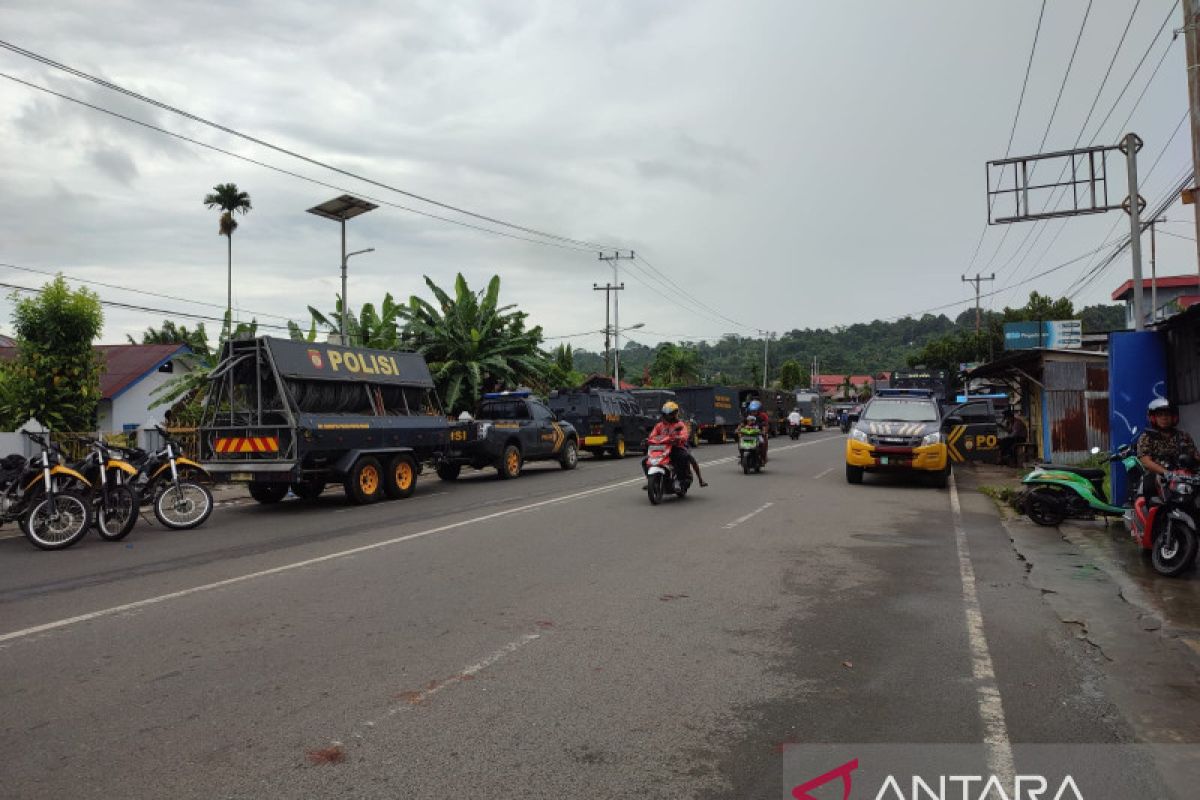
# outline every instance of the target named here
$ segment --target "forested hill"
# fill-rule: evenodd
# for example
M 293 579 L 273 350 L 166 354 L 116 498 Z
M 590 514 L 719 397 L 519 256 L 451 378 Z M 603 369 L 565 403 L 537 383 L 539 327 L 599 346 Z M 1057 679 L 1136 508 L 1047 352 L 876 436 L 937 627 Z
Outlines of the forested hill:
M 770 343 L 770 373 L 774 376 L 780 364 L 790 359 L 796 360 L 806 373 L 814 357 L 818 358 L 821 372 L 827 374 L 866 374 L 906 367 L 908 358 L 932 341 L 974 327 L 974 309 L 969 309 L 953 320 L 943 314 L 901 319 L 889 322 L 880 320 L 825 329 L 792 329 Z M 763 359 L 763 339 L 729 335 L 716 342 L 679 343 L 681 347 L 695 350 L 699 356 L 701 381 L 746 382 L 760 378 Z M 622 342 L 622 374 L 635 382 L 639 381 L 648 365 L 653 362 L 656 349 L 634 341 Z M 1084 308 L 1077 316 L 1084 321 L 1084 331 L 1108 330 L 1121 327 L 1123 322 L 1123 306 L 1107 305 Z M 604 372 L 604 354 L 578 350 L 574 352 L 574 368 L 585 373 Z

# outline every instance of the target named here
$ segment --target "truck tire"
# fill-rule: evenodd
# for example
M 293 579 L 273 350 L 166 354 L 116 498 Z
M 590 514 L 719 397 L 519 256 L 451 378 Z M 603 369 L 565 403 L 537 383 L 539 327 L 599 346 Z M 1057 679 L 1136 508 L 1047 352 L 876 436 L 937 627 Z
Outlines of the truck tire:
M 611 454 L 613 458 L 620 459 L 626 455 L 626 443 L 623 435 L 617 434 L 615 447 L 612 449 Z
M 415 490 L 418 472 L 417 466 L 413 458 L 407 454 L 398 454 L 390 460 L 384 483 L 385 492 L 390 499 L 402 499 L 411 496 Z
M 459 477 L 462 467 L 458 464 L 443 464 L 436 467 L 436 472 L 439 478 L 444 481 L 454 481 Z
M 568 439 L 564 445 L 559 461 L 561 468 L 565 470 L 572 470 L 576 468 L 578 464 L 578 448 L 575 439 Z
M 496 466 L 500 479 L 507 480 L 517 478 L 520 474 L 522 466 L 522 457 L 520 449 L 514 444 L 508 444 L 504 449 Z
M 256 501 L 261 504 L 274 504 L 280 502 L 287 494 L 289 486 L 285 483 L 250 483 L 248 486 L 250 496 Z
M 864 468 L 848 465 L 846 467 L 846 479 L 849 484 L 860 484 L 863 482 Z
M 378 459 L 371 456 L 362 456 L 355 463 L 349 472 L 344 482 L 344 486 L 347 497 L 356 504 L 368 504 L 380 500 L 384 495 L 384 476 L 383 469 Z
M 292 492 L 299 498 L 306 501 L 312 501 L 317 499 L 325 489 L 327 483 L 323 480 L 307 480 L 305 481 L 296 482 L 291 485 Z

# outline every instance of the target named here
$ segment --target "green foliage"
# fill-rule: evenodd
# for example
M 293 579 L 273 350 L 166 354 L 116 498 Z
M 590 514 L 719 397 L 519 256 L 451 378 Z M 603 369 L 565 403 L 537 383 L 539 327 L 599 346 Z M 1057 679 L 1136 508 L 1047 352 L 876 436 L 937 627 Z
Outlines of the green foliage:
M 1126 315 L 1125 306 L 1120 304 L 1103 304 L 1085 307 L 1078 314 L 1084 333 L 1098 333 L 1126 329 Z
M 572 388 L 580 386 L 586 377 L 582 373 L 574 369 L 574 361 L 572 347 L 568 344 L 560 344 L 551 352 L 548 370 L 544 378 L 545 388 Z
M 809 377 L 801 367 L 799 363 L 794 359 L 790 359 L 781 364 L 779 371 L 779 382 L 780 388 L 786 391 L 791 391 L 797 388 L 807 387 L 809 381 Z
M 61 275 L 44 286 L 38 295 L 19 299 L 15 292 L 11 297 L 15 302 L 12 321 L 17 341 L 17 359 L 3 368 L 0 412 L 6 429 L 14 429 L 33 417 L 51 429 L 66 431 L 86 431 L 95 429 L 97 407 L 101 398 L 100 379 L 103 363 L 91 344 L 103 327 L 103 315 L 98 296 L 84 288 L 72 291 Z
M 164 320 L 158 329 L 150 328 L 143 332 L 140 344 L 178 344 L 187 345 L 194 353 L 203 354 L 208 354 L 210 350 L 206 331 L 203 323 L 199 323 L 195 329 L 190 330 L 184 325 L 178 325 L 170 320 Z M 126 335 L 130 344 L 138 344 L 133 337 Z
M 184 368 L 174 377 L 151 392 L 151 396 L 155 398 L 149 407 L 155 408 L 167 405 L 171 406 L 167 414 L 171 423 L 183 426 L 194 425 L 198 422 L 207 392 L 209 375 L 219 362 L 221 347 L 213 350 L 206 346 L 203 351 L 197 350 L 190 354 L 184 354 L 176 358 L 176 363 Z M 234 337 L 244 336 L 251 338 L 257 335 L 257 320 L 246 323 L 237 323 L 233 333 Z M 230 318 L 226 313 L 222 330 L 229 330 Z M 227 338 L 222 334 L 221 345 Z
M 426 276 L 425 283 L 434 296 L 434 304 L 415 295 L 396 311 L 404 323 L 404 340 L 425 356 L 446 409 L 451 414 L 474 409 L 483 392 L 529 384 L 542 384 L 550 369 L 550 364 L 539 348 L 542 337 L 541 326 L 525 329 L 527 314 L 512 310 L 515 306 L 498 306 L 500 278 L 494 275 L 486 290 L 477 293 L 470 290 L 463 276 L 458 274 L 453 298 Z
M 653 361 L 649 367 L 649 371 L 656 385 L 663 386 L 682 386 L 699 382 L 700 376 L 700 355 L 695 346 L 683 344 L 664 343 L 657 348 Z M 634 374 L 627 366 L 627 374 Z
M 402 345 L 401 323 L 403 306 L 395 302 L 393 296 L 388 292 L 378 310 L 372 303 L 364 304 L 357 316 L 351 308 L 347 318 L 347 337 L 349 345 L 380 349 L 393 350 L 400 349 Z M 323 314 L 314 307 L 309 306 L 312 324 L 308 341 L 314 341 L 316 334 L 315 326 L 320 325 L 330 333 L 340 336 L 342 332 L 341 328 L 342 302 L 339 294 L 335 299 L 335 309 L 327 314 Z M 294 330 L 288 325 L 293 338 L 297 338 L 298 327 Z

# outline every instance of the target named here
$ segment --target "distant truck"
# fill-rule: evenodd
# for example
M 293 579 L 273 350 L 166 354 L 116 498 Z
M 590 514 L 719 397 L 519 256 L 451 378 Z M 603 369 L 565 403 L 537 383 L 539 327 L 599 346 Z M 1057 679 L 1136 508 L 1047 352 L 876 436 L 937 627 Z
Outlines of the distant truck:
M 746 387 L 738 390 L 739 406 L 743 414 L 750 402 L 757 399 L 762 403 L 763 409 L 769 416 L 771 422 L 770 433 L 774 435 L 782 435 L 787 433 L 787 416 L 792 409 L 794 402 L 789 392 L 778 390 Z
M 580 438 L 580 448 L 598 457 L 607 456 L 623 458 L 628 449 L 639 449 L 657 420 L 657 412 L 649 415 L 630 392 L 599 389 L 560 389 L 550 393 L 548 405 L 559 419 L 572 425 Z
M 482 399 L 475 419 L 453 424 L 448 434 L 449 446 L 438 456 L 436 470 L 439 477 L 447 481 L 457 479 L 464 466 L 480 469 L 494 467 L 502 480 L 519 477 L 526 462 L 551 460 L 558 462 L 563 469 L 572 470 L 578 465 L 579 436 L 573 424 L 563 420 L 547 405 L 527 391 L 487 393 Z
M 808 431 L 823 430 L 826 417 L 823 397 L 819 393 L 798 391 L 795 394 L 795 407 L 801 415 L 801 429 Z
M 451 426 L 438 405 L 431 375 L 422 355 L 264 337 L 228 340 L 222 347 L 219 362 L 209 375 L 209 390 L 199 429 L 200 455 L 204 465 L 216 480 L 246 483 L 251 496 L 261 504 L 281 501 L 290 489 L 301 498 L 315 498 L 331 482 L 340 482 L 354 503 L 409 497 L 415 489 L 422 462 L 439 460 L 450 444 Z
M 667 389 L 644 388 L 630 390 L 630 393 L 639 405 L 642 411 L 649 419 L 651 430 L 661 417 L 661 409 L 669 400 L 680 404 L 680 417 L 689 427 L 692 447 L 697 447 L 701 444 L 700 426 L 692 410 L 680 402 L 675 390 Z
M 738 401 L 738 390 L 732 387 L 713 385 L 674 388 L 675 398 L 683 411 L 684 418 L 690 417 L 694 419 L 696 424 L 696 434 L 702 439 L 711 443 L 722 443 L 732 439 L 741 419 L 741 411 Z

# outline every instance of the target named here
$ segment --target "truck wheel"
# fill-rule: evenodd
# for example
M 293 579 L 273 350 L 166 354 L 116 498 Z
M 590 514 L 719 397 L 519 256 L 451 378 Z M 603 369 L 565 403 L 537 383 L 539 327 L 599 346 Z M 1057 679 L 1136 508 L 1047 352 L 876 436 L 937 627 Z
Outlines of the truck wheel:
M 568 440 L 564 445 L 562 454 L 560 458 L 560 466 L 565 470 L 574 470 L 578 464 L 578 449 L 575 440 Z M 623 446 L 623 440 L 619 440 L 619 444 Z
M 622 434 L 617 436 L 616 444 L 611 453 L 613 457 L 618 459 L 623 458 L 626 454 L 626 443 Z
M 417 470 L 416 463 L 409 454 L 398 454 L 390 460 L 384 486 L 385 492 L 390 499 L 402 499 L 411 496 L 415 490 L 417 479 Z
M 461 465 L 457 464 L 443 464 L 436 467 L 436 472 L 439 478 L 444 481 L 453 481 L 457 479 L 461 472 Z
M 288 491 L 288 484 L 284 483 L 250 483 L 248 486 L 250 496 L 256 501 L 261 504 L 272 504 L 280 502 L 286 495 Z
M 357 504 L 366 504 L 376 502 L 384 496 L 384 483 L 382 467 L 378 459 L 371 456 L 363 456 L 356 461 L 346 478 L 344 484 L 347 497 Z
M 317 499 L 325 489 L 327 483 L 323 480 L 308 480 L 304 481 L 296 482 L 291 485 L 292 492 L 302 500 L 311 501 Z
M 846 479 L 849 484 L 862 484 L 864 472 L 863 468 L 847 465 L 846 468 Z
M 520 450 L 516 445 L 510 444 L 505 447 L 497 464 L 497 470 L 500 478 L 506 480 L 515 478 L 519 476 L 522 468 L 522 458 Z

